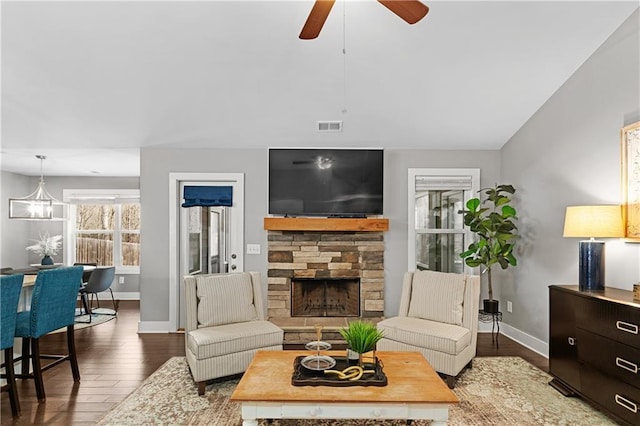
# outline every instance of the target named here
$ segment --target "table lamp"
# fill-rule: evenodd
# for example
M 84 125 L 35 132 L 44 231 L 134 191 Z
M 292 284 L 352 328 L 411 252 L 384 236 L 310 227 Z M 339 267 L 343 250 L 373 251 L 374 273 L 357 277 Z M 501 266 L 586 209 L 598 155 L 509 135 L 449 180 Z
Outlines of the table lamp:
M 579 291 L 603 291 L 605 287 L 605 260 L 604 241 L 598 241 L 594 238 L 615 238 L 624 236 L 621 205 L 596 205 L 594 206 L 569 206 L 566 210 L 563 237 L 582 237 L 591 239 L 580 241 L 579 247 Z

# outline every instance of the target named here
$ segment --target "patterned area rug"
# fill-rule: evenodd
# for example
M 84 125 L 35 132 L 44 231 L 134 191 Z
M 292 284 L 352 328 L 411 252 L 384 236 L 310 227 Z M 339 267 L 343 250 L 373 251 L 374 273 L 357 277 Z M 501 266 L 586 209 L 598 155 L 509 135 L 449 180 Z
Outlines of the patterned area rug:
M 616 425 L 611 420 L 579 399 L 565 397 L 549 386 L 550 376 L 518 357 L 475 358 L 472 370 L 467 370 L 460 378 L 454 390 L 461 402 L 450 408 L 449 425 L 509 425 Z M 185 358 L 174 356 L 148 378 L 141 386 L 107 414 L 98 425 L 193 425 L 238 426 L 242 425 L 239 403 L 230 402 L 229 398 L 239 379 L 219 381 L 208 386 L 204 397 L 198 397 L 196 386 L 189 373 Z M 374 425 L 387 426 L 405 425 L 406 421 L 292 420 L 274 420 L 270 426 L 311 426 L 319 425 L 370 426 Z M 413 425 L 429 425 L 424 421 L 415 421 Z M 261 421 L 259 425 L 267 425 L 267 421 Z

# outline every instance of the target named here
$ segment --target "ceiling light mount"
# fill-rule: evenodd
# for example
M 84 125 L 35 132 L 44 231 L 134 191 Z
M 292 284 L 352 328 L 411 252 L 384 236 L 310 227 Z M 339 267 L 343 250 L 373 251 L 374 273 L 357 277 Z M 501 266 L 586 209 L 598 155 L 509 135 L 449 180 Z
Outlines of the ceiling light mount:
M 47 157 L 44 155 L 36 155 L 36 158 L 40 160 L 40 180 L 35 191 L 25 197 L 19 198 L 9 198 L 9 219 L 32 220 L 66 220 L 68 216 L 68 204 L 60 201 L 53 197 L 45 188 L 44 175 L 44 161 Z

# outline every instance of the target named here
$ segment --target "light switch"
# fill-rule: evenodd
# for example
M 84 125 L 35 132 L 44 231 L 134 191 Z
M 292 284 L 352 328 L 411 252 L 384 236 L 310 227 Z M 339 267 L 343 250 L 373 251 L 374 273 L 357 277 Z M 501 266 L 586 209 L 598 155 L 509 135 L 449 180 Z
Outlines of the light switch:
M 249 254 L 260 254 L 261 252 L 261 248 L 259 244 L 247 244 L 246 253 Z

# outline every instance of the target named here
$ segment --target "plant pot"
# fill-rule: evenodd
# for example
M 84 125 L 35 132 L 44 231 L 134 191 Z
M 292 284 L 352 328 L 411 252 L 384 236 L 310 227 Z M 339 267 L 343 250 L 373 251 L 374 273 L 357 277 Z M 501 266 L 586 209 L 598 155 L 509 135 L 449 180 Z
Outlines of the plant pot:
M 45 255 L 42 259 L 41 261 L 41 265 L 53 265 L 54 263 L 53 259 L 49 255 Z
M 493 314 L 499 312 L 499 301 L 494 299 L 495 300 L 484 299 L 483 302 L 483 309 L 485 313 Z
M 359 365 L 360 361 L 360 354 L 348 348 L 346 352 L 347 352 L 347 361 L 349 365 Z

